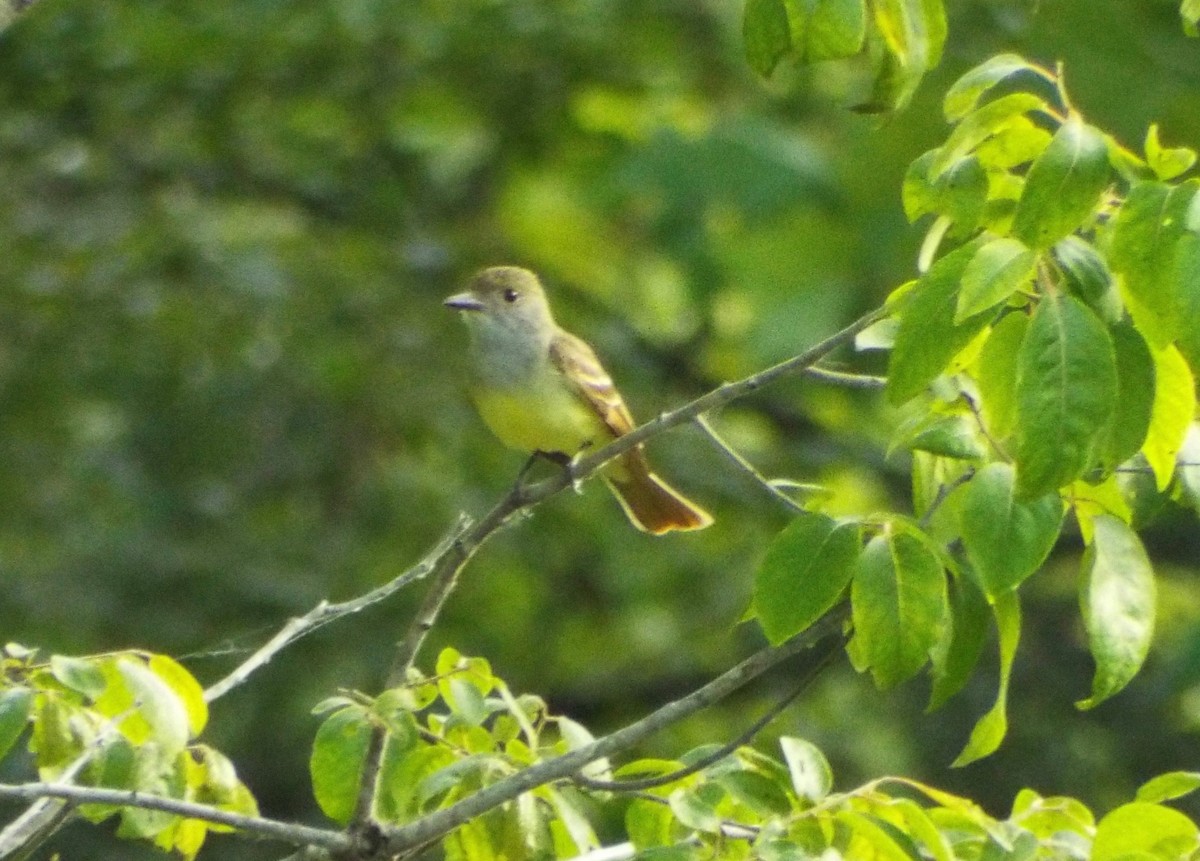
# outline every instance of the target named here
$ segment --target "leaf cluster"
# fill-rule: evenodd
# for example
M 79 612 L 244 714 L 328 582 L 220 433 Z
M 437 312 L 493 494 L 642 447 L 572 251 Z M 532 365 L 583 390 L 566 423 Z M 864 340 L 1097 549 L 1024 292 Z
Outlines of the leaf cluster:
M 1008 680 L 1020 632 L 1019 586 L 1042 566 L 1072 516 L 1086 547 L 1079 578 L 1080 604 L 1096 669 L 1090 696 L 1078 705 L 1088 709 L 1121 690 L 1139 670 L 1149 650 L 1155 618 L 1155 578 L 1136 529 L 1148 497 L 1167 496 L 1197 506 L 1189 431 L 1196 414 L 1195 368 L 1200 367 L 1200 180 L 1180 178 L 1197 160 L 1191 149 L 1163 147 L 1151 126 L 1141 156 L 1128 150 L 1073 110 L 1060 74 L 1006 53 L 962 75 L 946 94 L 943 111 L 952 128 L 944 143 L 913 161 L 904 184 L 904 205 L 910 220 L 932 215 L 920 261 L 922 275 L 892 292 L 889 318 L 868 338 L 891 349 L 886 391 L 902 416 L 892 448 L 912 451 L 915 519 L 892 514 L 839 520 L 814 511 L 803 514 L 775 539 L 757 575 L 754 610 L 775 643 L 804 629 L 848 593 L 853 607 L 852 661 L 884 687 L 905 681 L 929 664 L 933 675 L 932 708 L 960 690 L 981 655 L 992 621 L 1000 639 L 1000 683 L 995 706 L 979 721 L 958 765 L 993 752 L 1005 735 Z
M 42 781 L 72 780 L 79 786 L 127 790 L 155 797 L 205 804 L 219 810 L 251 815 L 258 813 L 255 799 L 238 777 L 231 761 L 215 748 L 197 741 L 209 718 L 201 686 L 187 670 L 169 656 L 129 651 L 82 657 L 53 655 L 43 661 L 36 651 L 8 643 L 0 657 L 0 759 L 7 755 L 23 736 Z M 232 830 L 222 825 L 152 809 L 85 802 L 77 811 L 94 824 L 116 816 L 118 836 L 149 841 L 155 846 L 190 860 L 200 851 L 208 832 Z

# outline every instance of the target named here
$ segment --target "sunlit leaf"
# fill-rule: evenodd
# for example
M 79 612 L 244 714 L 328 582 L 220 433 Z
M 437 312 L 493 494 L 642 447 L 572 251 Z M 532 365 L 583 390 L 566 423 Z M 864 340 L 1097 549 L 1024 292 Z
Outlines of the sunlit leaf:
M 833 775 L 832 769 L 824 755 L 815 745 L 803 739 L 784 735 L 778 740 L 791 777 L 792 787 L 797 796 L 810 802 L 815 803 L 825 798 L 832 789 Z
M 1126 523 L 1110 515 L 1101 515 L 1093 519 L 1093 539 L 1084 556 L 1081 601 L 1091 652 L 1096 664 L 1091 696 L 1078 704 L 1080 708 L 1091 708 L 1120 691 L 1139 671 L 1148 653 L 1153 632 L 1155 612 L 1155 583 L 1152 567 L 1138 536 Z
M 1092 846 L 1090 861 L 1127 861 L 1131 859 L 1173 859 L 1190 857 L 1200 845 L 1200 835 L 1195 824 L 1180 812 L 1163 806 L 1141 802 L 1134 802 L 1120 806 L 1102 818 L 1097 827 Z
M 1164 491 L 1174 475 L 1177 456 L 1189 427 L 1195 418 L 1197 408 L 1196 383 L 1188 364 L 1174 345 L 1153 353 L 1155 381 L 1153 403 L 1147 432 L 1141 450 L 1154 474 L 1158 491 Z
M 1013 222 L 1013 234 L 1034 250 L 1046 249 L 1081 226 L 1093 213 L 1102 192 L 1110 180 L 1107 144 L 1102 134 L 1076 117 L 1070 117 L 1059 129 L 1046 149 L 1033 163 L 1029 171 Z
M 1157 124 L 1151 124 L 1148 129 L 1144 146 L 1147 163 L 1159 179 L 1164 181 L 1172 179 L 1189 170 L 1196 163 L 1197 155 L 1195 151 L 1187 147 L 1173 148 L 1163 148 L 1159 140 Z
M 779 643 L 804 630 L 834 605 L 849 583 L 860 547 L 858 527 L 852 523 L 840 523 L 822 514 L 804 513 L 799 516 L 772 541 L 755 577 L 754 610 L 768 637 L 773 643 Z
M 190 735 L 195 738 L 203 731 L 208 719 L 208 709 L 204 697 L 203 688 L 191 673 L 169 656 L 158 654 L 150 656 L 148 663 L 148 669 L 169 686 L 186 711 Z
M 1200 772 L 1188 771 L 1175 771 L 1159 775 L 1147 781 L 1138 788 L 1136 795 L 1136 801 L 1155 804 L 1163 801 L 1172 800 L 1186 796 L 1200 789 Z
M 948 90 L 943 101 L 944 114 L 947 120 L 952 122 L 965 116 L 977 107 L 981 98 L 999 84 L 1019 74 L 1032 73 L 1042 77 L 1048 76 L 1047 72 L 1015 54 L 1000 54 L 992 57 L 961 76 Z
M 1090 464 L 1117 398 L 1116 361 L 1111 338 L 1098 317 L 1076 298 L 1059 293 L 1045 294 L 1031 320 L 1018 354 L 1016 459 L 1020 495 L 1026 499 L 1039 497 L 1077 479 Z
M 945 142 L 937 151 L 928 171 L 931 178 L 936 179 L 944 172 L 976 149 L 983 141 L 1007 128 L 1011 119 L 1031 112 L 1049 110 L 1043 98 L 1031 93 L 1018 92 L 1003 96 L 974 110 L 957 123 Z
M 717 806 L 725 795 L 724 790 L 714 783 L 704 783 L 693 789 L 678 789 L 672 792 L 669 797 L 670 808 L 680 822 L 689 828 L 702 832 L 717 833 L 721 831 L 723 820 Z
M 959 323 L 1008 299 L 1011 294 L 1032 281 L 1037 259 L 1036 255 L 1017 240 L 1001 236 L 980 247 L 964 269 L 955 311 L 955 323 Z

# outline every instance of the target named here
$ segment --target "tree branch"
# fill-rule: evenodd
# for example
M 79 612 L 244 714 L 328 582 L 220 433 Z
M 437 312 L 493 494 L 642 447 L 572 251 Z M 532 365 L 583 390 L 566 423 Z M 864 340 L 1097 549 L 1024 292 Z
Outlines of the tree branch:
M 848 612 L 843 605 L 834 609 L 810 628 L 783 644 L 763 649 L 685 697 L 667 704 L 641 719 L 574 751 L 536 764 L 493 784 L 454 804 L 406 825 L 386 829 L 378 858 L 390 858 L 445 835 L 468 821 L 537 787 L 572 775 L 591 762 L 631 748 L 659 730 L 715 703 L 782 661 L 810 647 L 827 635 L 838 632 Z
M 736 738 L 722 745 L 712 752 L 682 768 L 669 773 L 640 778 L 613 780 L 603 780 L 587 777 L 581 773 L 574 776 L 571 781 L 584 788 L 599 791 L 618 792 L 639 792 L 671 783 L 703 770 L 734 753 L 737 749 L 746 745 L 800 695 L 830 663 L 840 645 L 846 640 L 844 635 L 832 644 L 805 671 L 800 681 Z
M 159 811 L 230 827 L 261 837 L 277 840 L 297 846 L 315 846 L 336 852 L 347 852 L 354 848 L 352 839 L 342 832 L 244 815 L 218 809 L 212 806 L 160 796 L 149 795 L 135 791 L 80 786 L 69 784 L 35 782 L 24 784 L 0 784 L 0 798 L 31 801 L 47 798 L 59 798 L 78 804 L 90 803 L 133 807 Z
M 356 613 L 387 598 L 412 583 L 425 578 L 442 562 L 448 551 L 470 526 L 470 520 L 461 514 L 454 526 L 420 561 L 390 581 L 354 599 L 334 604 L 323 601 L 303 616 L 292 618 L 269 640 L 245 661 L 226 676 L 205 690 L 205 701 L 212 702 L 246 681 L 252 673 L 266 664 L 280 651 L 295 641 L 344 616 Z

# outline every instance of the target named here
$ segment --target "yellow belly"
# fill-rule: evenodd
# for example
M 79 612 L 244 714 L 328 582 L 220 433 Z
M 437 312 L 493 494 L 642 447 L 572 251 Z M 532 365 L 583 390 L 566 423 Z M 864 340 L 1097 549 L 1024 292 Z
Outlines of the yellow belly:
M 570 391 L 552 385 L 519 391 L 496 389 L 476 389 L 471 393 L 482 418 L 492 432 L 506 445 L 522 451 L 561 452 L 572 456 L 587 446 L 598 446 L 611 439 L 612 435 L 594 411 Z

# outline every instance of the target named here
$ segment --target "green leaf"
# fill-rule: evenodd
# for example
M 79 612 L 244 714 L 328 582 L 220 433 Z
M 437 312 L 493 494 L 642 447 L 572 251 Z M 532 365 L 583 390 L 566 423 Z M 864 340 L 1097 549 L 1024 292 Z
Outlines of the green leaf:
M 1043 99 L 1031 93 L 1013 93 L 997 99 L 973 111 L 962 119 L 951 132 L 946 141 L 936 152 L 927 172 L 932 179 L 937 179 L 947 170 L 971 153 L 986 140 L 1008 128 L 1011 120 L 1033 111 L 1048 111 L 1049 107 Z
M 385 745 L 379 780 L 380 791 L 378 804 L 380 816 L 387 821 L 408 821 L 418 816 L 423 810 L 418 792 L 428 777 L 456 761 L 456 755 L 443 747 L 424 744 L 413 746 L 404 746 L 390 737 Z M 359 779 L 357 775 L 346 775 L 346 786 Z
M 935 710 L 962 689 L 969 678 L 983 650 L 989 627 L 990 616 L 986 599 L 971 576 L 951 578 L 949 590 L 950 616 L 946 631 L 938 645 L 931 653 L 933 683 L 927 713 Z
M 865 847 L 861 857 L 874 859 L 878 861 L 911 861 L 918 856 L 914 847 L 903 833 L 891 827 L 884 820 L 847 808 L 836 811 L 834 815 L 837 822 L 844 828 L 848 828 L 855 843 Z
M 1150 561 L 1136 533 L 1124 521 L 1110 515 L 1102 514 L 1093 518 L 1093 539 L 1084 555 L 1081 603 L 1091 651 L 1096 664 L 1091 697 L 1076 704 L 1081 709 L 1091 708 L 1120 691 L 1139 671 L 1148 653 L 1153 633 L 1155 610 L 1155 581 Z
M 1149 348 L 1142 337 L 1132 325 L 1124 322 L 1110 329 L 1115 352 L 1117 376 L 1117 400 L 1107 431 L 1107 436 L 1101 455 L 1101 463 L 1108 469 L 1114 468 L 1135 455 L 1145 443 L 1150 428 L 1156 388 L 1155 362 Z
M 1200 843 L 1196 825 L 1180 812 L 1163 806 L 1141 802 L 1133 802 L 1117 808 L 1101 819 L 1093 840 L 1090 861 L 1128 861 L 1133 858 L 1178 859 L 1190 857 Z
M 1110 178 L 1107 143 L 1100 132 L 1073 116 L 1063 123 L 1048 146 L 1030 167 L 1014 219 L 1013 234 L 1034 250 L 1046 249 L 1081 226 L 1093 213 Z
M 1159 179 L 1164 181 L 1172 179 L 1189 170 L 1196 163 L 1197 155 L 1195 151 L 1187 147 L 1163 149 L 1159 141 L 1157 124 L 1151 124 L 1148 130 L 1144 146 L 1147 163 Z
M 903 820 L 902 830 L 915 841 L 919 841 L 925 848 L 927 854 L 920 857 L 928 857 L 936 861 L 955 861 L 956 857 L 947 838 L 929 814 L 915 802 L 906 798 L 895 798 L 888 803 L 887 810 L 899 812 Z
M 769 817 L 785 815 L 792 810 L 792 803 L 783 787 L 765 775 L 753 770 L 739 769 L 722 773 L 714 778 L 735 802 L 751 810 L 756 816 Z
M 1181 236 L 1177 244 L 1173 277 L 1180 288 L 1181 315 L 1184 320 L 1200 320 L 1200 195 L 1196 195 L 1189 212 L 1189 230 Z M 1200 370 L 1200 325 L 1183 326 L 1178 336 L 1176 344 L 1193 369 Z
M 1002 317 L 989 334 L 983 346 L 975 368 L 976 381 L 978 385 L 984 419 L 993 439 L 1003 440 L 1015 430 L 1017 415 L 1017 364 L 1021 345 L 1028 327 L 1029 318 L 1025 313 L 1011 312 Z
M 958 324 L 975 315 L 985 311 L 1006 300 L 1016 291 L 1032 281 L 1038 256 L 1015 239 L 1003 237 L 995 239 L 980 247 L 963 271 L 961 286 L 957 299 L 954 321 Z
M 824 755 L 816 746 L 804 739 L 788 736 L 781 736 L 779 743 L 790 774 L 792 787 L 798 797 L 812 803 L 818 802 L 825 798 L 832 789 L 833 779 L 832 769 Z
M 953 763 L 952 767 L 962 767 L 989 755 L 995 751 L 1002 742 L 1007 730 L 1006 706 L 1010 676 L 1020 634 L 1020 608 L 1016 593 L 1011 591 L 996 597 L 993 607 L 999 633 L 1000 659 L 1000 675 L 997 696 L 993 706 L 976 724 L 966 746 Z
M 1063 274 L 1067 287 L 1097 313 L 1104 320 L 1114 324 L 1124 317 L 1124 307 L 1117 290 L 1115 280 L 1103 257 L 1092 244 L 1077 236 L 1071 235 L 1056 243 L 1052 253 Z
M 768 77 L 785 54 L 791 49 L 792 40 L 787 9 L 784 0 L 746 0 L 743 19 L 743 39 L 747 61 L 753 70 L 763 77 Z
M 946 216 L 952 221 L 955 234 L 965 236 L 977 229 L 983 217 L 988 198 L 989 184 L 987 174 L 977 158 L 970 156 L 961 158 L 935 178 L 929 172 L 938 151 L 929 151 L 910 164 L 902 185 L 902 199 L 906 215 L 911 222 L 926 214 L 933 213 Z
M 1014 801 L 1011 822 L 1030 832 L 1041 840 L 1058 842 L 1064 835 L 1073 834 L 1085 838 L 1093 833 L 1095 821 L 1090 809 L 1080 801 L 1067 797 L 1057 797 L 1043 798 L 1031 790 L 1022 789 Z
M 810 5 L 801 30 L 796 27 L 798 7 L 810 4 L 791 2 L 789 6 L 795 43 L 802 45 L 802 60 L 808 63 L 856 56 L 863 47 L 866 33 L 866 9 L 864 0 L 816 0 Z
M 1136 323 L 1153 347 L 1165 347 L 1183 333 L 1189 286 L 1181 275 L 1193 274 L 1180 269 L 1180 254 L 1187 254 L 1180 242 L 1188 231 L 1193 206 L 1200 180 L 1193 180 L 1176 187 L 1157 182 L 1142 182 L 1132 188 L 1116 216 L 1109 255 L 1110 265 L 1121 277 L 1122 294 Z
M 897 448 L 901 447 L 916 451 L 923 451 L 949 458 L 974 461 L 982 459 L 986 453 L 975 420 L 959 413 L 947 414 L 931 412 L 916 415 L 914 420 L 903 424 L 898 428 L 889 447 L 889 454 Z
M 722 830 L 723 819 L 718 810 L 718 805 L 724 797 L 724 790 L 715 783 L 704 783 L 693 789 L 677 789 L 670 794 L 668 801 L 671 810 L 683 825 L 693 830 L 717 834 Z
M 1116 360 L 1111 338 L 1102 323 L 1082 302 L 1068 295 L 1053 293 L 1044 296 L 1033 316 L 1018 355 L 1016 459 L 1020 496 L 1033 499 L 1055 490 L 1080 476 L 1091 464 L 1117 397 Z
M 1044 78 L 1048 76 L 1047 72 L 1015 54 L 1001 54 L 992 57 L 964 74 L 950 87 L 944 98 L 944 113 L 947 121 L 953 122 L 967 115 L 977 107 L 981 98 L 999 84 L 1019 74 L 1032 73 Z
M 875 113 L 899 109 L 907 105 L 926 71 L 935 67 L 939 62 L 946 35 L 946 20 L 942 0 L 876 0 L 871 5 L 876 30 L 884 50 L 877 65 L 871 96 L 868 102 L 855 108 L 860 112 Z
M 966 265 L 974 255 L 977 245 L 972 243 L 944 256 L 924 275 L 902 302 L 899 310 L 900 324 L 890 359 L 887 389 L 889 401 L 898 405 L 920 393 L 932 380 L 945 371 L 957 353 L 969 344 L 994 315 L 988 311 L 957 324 L 954 320 L 954 309 L 959 282 Z
M 36 755 L 37 766 L 43 779 L 57 777 L 60 769 L 68 764 L 80 752 L 81 746 L 71 731 L 71 721 L 74 711 L 57 696 L 44 693 L 36 697 L 32 715 L 32 731 L 29 743 L 29 750 Z
M 354 815 L 360 777 L 372 729 L 362 707 L 348 707 L 333 714 L 323 722 L 317 732 L 310 761 L 310 772 L 315 799 L 326 816 L 340 825 L 348 824 Z
M 869 668 L 877 685 L 882 688 L 890 687 L 915 675 L 925 663 L 941 637 L 949 612 L 945 574 L 939 559 L 922 540 L 890 523 L 885 531 L 871 540 L 859 558 L 852 583 L 852 608 L 854 635 L 850 645 L 851 655 L 859 672 Z
M 1036 159 L 1046 148 L 1052 139 L 1051 134 L 1024 115 L 1016 115 L 996 125 L 993 134 L 979 143 L 974 152 L 979 162 L 987 168 L 996 184 L 992 194 L 994 198 L 1011 198 L 1014 204 L 1020 193 L 1020 185 L 1013 183 L 1014 176 L 996 171 L 1005 172 Z M 1015 194 L 1001 193 L 1001 180 L 1006 188 L 1015 188 Z
M 840 523 L 822 514 L 804 513 L 799 516 L 773 540 L 756 574 L 754 597 L 754 610 L 771 642 L 777 644 L 806 629 L 836 603 L 850 581 L 860 546 L 858 527 L 852 523 Z
M 1136 801 L 1155 804 L 1164 801 L 1180 798 L 1190 794 L 1200 789 L 1200 772 L 1174 771 L 1157 776 L 1144 783 L 1136 792 Z
M 642 852 L 650 848 L 664 846 L 672 842 L 672 828 L 675 820 L 669 807 L 659 803 L 640 798 L 633 798 L 625 812 L 625 826 L 628 837 L 636 849 Z
M 94 661 L 62 655 L 52 655 L 49 662 L 52 675 L 68 689 L 76 691 L 93 700 L 102 694 L 106 683 L 104 674 Z
M 1174 346 L 1153 353 L 1155 380 L 1154 394 L 1148 430 L 1141 450 L 1155 476 L 1157 489 L 1162 493 L 1169 485 L 1175 470 L 1177 456 L 1189 427 L 1196 415 L 1197 402 L 1195 380 L 1183 356 Z
M 1016 473 L 1010 464 L 996 462 L 983 467 L 963 489 L 960 504 L 960 529 L 968 557 L 979 575 L 987 595 L 992 598 L 1015 588 L 1041 566 L 1056 542 L 1062 521 L 1063 505 L 1057 493 L 1048 493 L 1031 501 L 1022 501 L 1016 495 Z
M 31 689 L 21 686 L 13 686 L 0 690 L 0 761 L 5 757 L 26 728 L 33 709 L 34 695 Z

